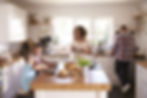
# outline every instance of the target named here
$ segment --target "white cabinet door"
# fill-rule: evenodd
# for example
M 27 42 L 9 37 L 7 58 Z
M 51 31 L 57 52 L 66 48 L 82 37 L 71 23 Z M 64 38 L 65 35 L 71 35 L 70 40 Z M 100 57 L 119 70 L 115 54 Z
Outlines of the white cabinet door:
M 137 97 L 135 98 L 147 98 L 147 77 L 146 79 L 147 75 L 147 69 L 143 67 L 140 65 L 137 66 L 137 71 L 136 84 L 136 89 Z
M 0 42 L 6 43 L 9 42 L 18 42 L 23 41 L 25 40 L 27 36 L 26 35 L 26 21 L 27 23 L 26 18 L 27 14 L 26 13 L 24 10 L 14 5 L 10 4 L 3 3 L 1 4 L 0 2 Z
M 0 42 L 5 42 L 6 38 L 8 35 L 7 36 L 8 32 L 8 14 L 7 9 L 4 7 L 5 6 L 0 4 Z
M 14 6 L 12 10 L 11 8 L 11 11 L 10 16 L 12 17 L 9 17 L 9 30 L 8 28 L 9 32 L 9 38 L 10 42 L 24 41 L 25 40 L 27 36 L 26 35 L 26 13 L 21 9 L 15 7 Z

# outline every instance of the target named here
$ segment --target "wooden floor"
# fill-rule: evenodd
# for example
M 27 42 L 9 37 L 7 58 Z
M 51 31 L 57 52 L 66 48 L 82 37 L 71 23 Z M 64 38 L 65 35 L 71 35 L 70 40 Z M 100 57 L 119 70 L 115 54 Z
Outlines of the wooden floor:
M 118 87 L 114 87 L 113 89 L 109 94 L 109 98 L 135 98 L 134 93 L 134 89 L 132 88 L 128 93 L 124 94 L 123 95 Z

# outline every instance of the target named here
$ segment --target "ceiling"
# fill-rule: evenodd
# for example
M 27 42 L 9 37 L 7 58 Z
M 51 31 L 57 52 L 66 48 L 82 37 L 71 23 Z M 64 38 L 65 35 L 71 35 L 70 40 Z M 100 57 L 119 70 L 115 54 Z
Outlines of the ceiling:
M 33 3 L 38 4 L 36 3 L 43 4 L 76 4 L 83 3 L 81 4 L 88 3 L 118 3 L 133 2 L 137 2 L 141 0 L 20 0 L 22 1 L 18 0 L 16 1 L 22 2 Z

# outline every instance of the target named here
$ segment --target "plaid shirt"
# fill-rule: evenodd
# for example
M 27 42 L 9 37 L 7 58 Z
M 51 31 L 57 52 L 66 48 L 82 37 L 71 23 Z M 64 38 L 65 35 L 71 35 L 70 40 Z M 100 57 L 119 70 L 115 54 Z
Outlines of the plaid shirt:
M 133 56 L 135 51 L 135 41 L 132 35 L 128 34 L 121 34 L 117 36 L 116 39 L 113 49 L 113 53 L 116 59 L 118 60 L 125 61 L 129 61 L 133 60 Z

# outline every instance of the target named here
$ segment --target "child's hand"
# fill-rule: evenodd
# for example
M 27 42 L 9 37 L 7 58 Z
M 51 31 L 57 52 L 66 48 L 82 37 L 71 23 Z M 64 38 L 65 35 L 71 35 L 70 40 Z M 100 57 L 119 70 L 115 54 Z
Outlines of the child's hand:
M 42 71 L 47 69 L 47 66 L 43 64 L 39 64 L 34 68 L 37 70 Z

